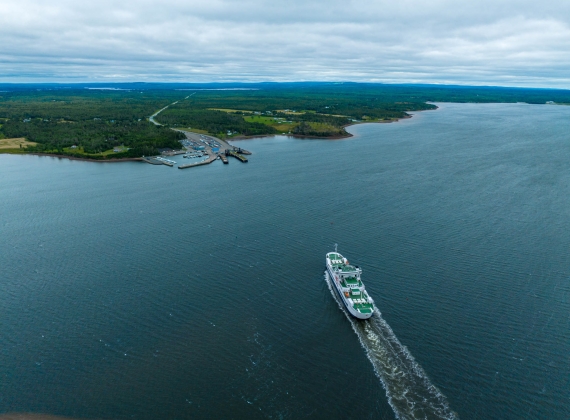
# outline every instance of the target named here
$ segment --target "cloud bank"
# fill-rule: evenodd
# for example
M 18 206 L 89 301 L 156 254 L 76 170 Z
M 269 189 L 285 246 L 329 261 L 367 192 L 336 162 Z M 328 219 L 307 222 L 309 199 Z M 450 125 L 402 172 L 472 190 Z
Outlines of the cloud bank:
M 233 1 L 227 0 L 98 1 L 56 0 L 3 0 L 0 9 L 0 82 L 91 81 L 111 82 L 148 81 L 209 82 L 216 81 L 363 81 L 397 83 L 434 83 L 550 87 L 570 88 L 570 2 L 554 1 L 547 4 L 534 1 L 482 0 L 475 2 L 443 0 L 420 1 L 292 0 L 285 2 L 254 0 Z

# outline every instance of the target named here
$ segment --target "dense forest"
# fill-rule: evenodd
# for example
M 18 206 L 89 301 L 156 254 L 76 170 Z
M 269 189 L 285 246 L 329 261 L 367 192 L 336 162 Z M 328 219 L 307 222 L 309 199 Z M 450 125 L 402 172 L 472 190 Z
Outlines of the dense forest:
M 356 121 L 382 121 L 408 117 L 407 111 L 430 110 L 437 106 L 423 102 L 402 102 L 394 103 L 386 102 L 374 95 L 375 91 L 364 91 L 358 94 L 353 91 L 332 87 L 324 88 L 319 86 L 315 88 L 303 88 L 263 89 L 244 91 L 238 90 L 198 91 L 190 97 L 168 108 L 157 117 L 157 121 L 169 126 L 183 126 L 204 130 L 219 136 L 225 136 L 227 131 L 246 136 L 278 133 L 279 122 L 271 123 L 246 122 L 242 117 L 254 113 L 285 119 L 293 123 L 290 134 L 320 137 L 337 137 L 349 134 L 342 128 Z
M 291 133 L 295 135 L 315 137 L 323 137 L 346 136 L 349 134 L 342 128 L 332 129 L 326 126 L 314 124 L 308 122 L 302 121 L 292 129 Z
M 340 115 L 352 119 L 362 120 L 366 117 L 373 119 L 391 119 L 405 117 L 407 111 L 413 111 L 435 109 L 436 107 L 421 100 L 412 100 L 399 97 L 400 101 L 391 101 L 384 97 L 387 93 L 377 87 L 368 89 L 355 88 L 361 85 L 355 85 L 347 89 L 344 85 L 331 85 L 311 87 L 295 86 L 290 89 L 285 85 L 280 89 L 264 89 L 245 91 L 198 91 L 188 99 L 189 105 L 198 109 L 225 109 L 266 113 L 287 110 L 314 113 L 311 117 L 315 118 L 315 113 L 330 116 Z M 182 102 L 176 105 L 180 107 L 186 106 Z
M 410 111 L 436 109 L 430 102 L 467 102 L 486 103 L 509 102 L 545 103 L 549 102 L 570 104 L 570 90 L 479 87 L 392 85 L 353 83 L 270 83 L 248 84 L 117 84 L 105 89 L 98 85 L 0 85 L 0 138 L 24 138 L 38 144 L 25 150 L 30 151 L 80 155 L 92 158 L 116 158 L 156 154 L 163 147 L 177 148 L 182 134 L 169 129 L 173 127 L 189 127 L 223 137 L 229 134 L 233 135 L 248 136 L 288 132 L 292 134 L 322 137 L 334 137 L 347 134 L 343 127 L 356 122 L 386 121 L 406 117 Z M 164 126 L 156 126 L 148 121 L 148 117 L 169 104 L 173 104 L 155 118 Z M 113 154 L 113 147 L 124 146 L 119 152 Z
M 164 127 L 155 126 L 147 121 L 148 116 L 167 104 L 173 99 L 167 95 L 148 95 L 140 94 L 136 97 L 125 97 L 124 93 L 83 92 L 56 91 L 3 94 L 0 98 L 0 116 L 3 120 L 0 135 L 5 138 L 15 138 L 22 137 L 39 144 L 26 150 L 32 152 L 45 152 L 95 158 L 103 158 L 102 153 L 124 144 L 126 150 L 108 157 L 121 158 L 157 154 L 158 148 L 167 147 L 174 148 L 179 147 L 179 139 L 183 138 L 182 134 Z M 77 149 L 70 150 L 71 146 L 77 146 Z
M 147 121 L 114 120 L 113 122 L 100 120 L 51 120 L 35 118 L 29 121 L 15 120 L 9 120 L 2 128 L 5 138 L 25 137 L 29 141 L 40 143 L 36 146 L 28 147 L 29 151 L 69 154 L 78 154 L 65 149 L 75 145 L 81 148 L 84 154 L 98 154 L 118 146 L 124 145 L 129 148 L 116 157 L 137 157 L 156 154 L 158 148 L 166 147 L 175 148 L 181 147 L 178 140 L 185 137 L 180 133 L 170 130 L 165 127 L 157 127 Z

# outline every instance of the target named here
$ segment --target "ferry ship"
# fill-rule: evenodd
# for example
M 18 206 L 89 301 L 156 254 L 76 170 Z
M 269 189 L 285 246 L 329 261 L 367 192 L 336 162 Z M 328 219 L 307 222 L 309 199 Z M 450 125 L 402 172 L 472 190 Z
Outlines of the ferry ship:
M 359 319 L 368 319 L 374 314 L 374 301 L 367 293 L 361 279 L 361 275 L 362 271 L 359 267 L 349 264 L 348 260 L 338 253 L 335 245 L 335 252 L 330 252 L 326 254 L 326 267 L 332 283 L 344 304 L 351 315 Z

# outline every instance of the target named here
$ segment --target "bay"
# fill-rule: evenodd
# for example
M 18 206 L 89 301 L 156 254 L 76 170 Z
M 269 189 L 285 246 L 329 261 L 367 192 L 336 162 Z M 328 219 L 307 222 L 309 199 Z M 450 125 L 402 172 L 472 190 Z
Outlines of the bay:
M 238 144 L 254 153 L 246 165 L 235 160 L 184 170 L 135 163 L 92 163 L 45 157 L 0 155 L 0 412 L 35 412 L 81 418 L 127 419 L 186 418 L 439 418 L 456 414 L 459 418 L 562 419 L 570 418 L 570 257 L 570 107 L 517 104 L 437 104 L 440 108 L 394 124 L 371 124 L 349 127 L 354 137 L 338 141 L 292 139 L 284 136 L 243 141 Z M 324 254 L 337 244 L 344 255 L 364 269 L 363 279 L 387 326 L 374 331 L 387 339 L 374 349 L 334 301 L 324 277 Z M 409 410 L 390 398 L 407 389 L 413 398 L 416 386 L 434 387 L 441 395 L 439 413 L 418 405 Z M 406 382 L 417 365 L 425 384 Z M 394 361 L 402 375 L 386 376 Z M 392 354 L 380 351 L 390 343 Z

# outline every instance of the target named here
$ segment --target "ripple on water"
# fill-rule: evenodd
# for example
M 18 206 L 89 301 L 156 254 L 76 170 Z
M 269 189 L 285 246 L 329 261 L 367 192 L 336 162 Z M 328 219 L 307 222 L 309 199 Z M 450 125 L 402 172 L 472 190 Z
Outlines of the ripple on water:
M 329 275 L 325 271 L 325 280 L 331 293 L 351 324 L 373 367 L 385 390 L 389 403 L 393 408 L 397 418 L 405 420 L 412 419 L 442 419 L 453 420 L 458 418 L 456 413 L 450 407 L 446 397 L 431 383 L 427 375 L 405 346 L 401 344 L 390 327 L 382 317 L 380 311 L 376 308 L 373 317 L 364 321 L 354 319 L 346 310 L 333 289 Z

